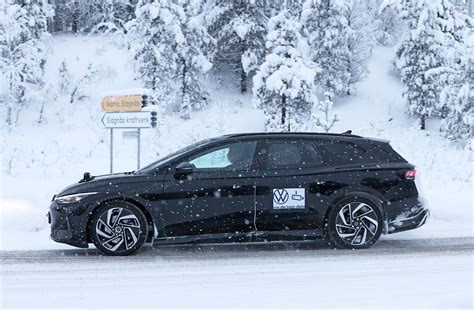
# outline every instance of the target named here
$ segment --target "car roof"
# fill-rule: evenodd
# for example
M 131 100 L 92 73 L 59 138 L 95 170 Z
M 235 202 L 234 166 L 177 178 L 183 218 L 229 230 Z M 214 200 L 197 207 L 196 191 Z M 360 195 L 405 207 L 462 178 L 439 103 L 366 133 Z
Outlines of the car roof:
M 351 134 L 351 131 L 348 131 L 344 133 L 328 133 L 306 132 L 263 132 L 245 133 L 227 134 L 220 137 L 224 139 L 228 138 L 251 137 L 259 136 L 264 137 L 291 137 L 295 138 L 302 137 L 324 137 L 347 138 L 363 138 L 363 137 L 356 135 Z

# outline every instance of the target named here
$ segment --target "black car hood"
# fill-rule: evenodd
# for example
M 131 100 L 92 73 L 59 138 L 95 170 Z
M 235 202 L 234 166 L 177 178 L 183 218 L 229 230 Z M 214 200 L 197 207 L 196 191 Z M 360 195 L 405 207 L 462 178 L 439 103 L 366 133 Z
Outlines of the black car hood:
M 115 185 L 123 183 L 133 181 L 130 179 L 137 178 L 141 179 L 145 176 L 131 173 L 116 173 L 114 174 L 110 174 L 97 176 L 93 176 L 88 180 L 83 179 L 67 187 L 58 193 L 59 197 L 72 194 L 102 190 L 107 187 L 115 186 Z

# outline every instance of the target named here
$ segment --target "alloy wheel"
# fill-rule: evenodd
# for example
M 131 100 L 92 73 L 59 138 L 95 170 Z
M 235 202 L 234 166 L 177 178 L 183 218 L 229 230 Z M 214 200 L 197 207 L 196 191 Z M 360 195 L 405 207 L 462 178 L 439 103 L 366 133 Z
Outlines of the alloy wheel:
M 371 206 L 362 202 L 351 202 L 344 205 L 337 214 L 335 226 L 338 236 L 347 244 L 356 246 L 360 245 L 364 245 L 371 241 L 376 236 L 379 224 L 379 222 L 377 214 Z
M 126 208 L 116 207 L 107 210 L 100 215 L 97 221 L 95 228 L 96 235 L 99 242 L 105 249 L 114 252 L 123 252 L 132 249 L 138 242 L 142 233 L 139 220 L 135 214 Z

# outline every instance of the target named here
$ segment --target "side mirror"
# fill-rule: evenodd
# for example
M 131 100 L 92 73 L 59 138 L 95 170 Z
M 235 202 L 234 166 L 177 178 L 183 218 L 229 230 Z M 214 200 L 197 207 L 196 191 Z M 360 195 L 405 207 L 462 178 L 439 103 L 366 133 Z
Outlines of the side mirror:
M 193 165 L 188 162 L 182 162 L 176 166 L 174 176 L 177 179 L 182 179 L 193 173 Z

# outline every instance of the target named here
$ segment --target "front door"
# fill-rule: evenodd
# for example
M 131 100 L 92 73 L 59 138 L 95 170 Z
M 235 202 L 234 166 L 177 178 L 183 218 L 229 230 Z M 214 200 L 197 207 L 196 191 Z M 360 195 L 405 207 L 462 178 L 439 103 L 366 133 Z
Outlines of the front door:
M 317 194 L 312 190 L 312 186 L 318 182 L 317 170 L 321 165 L 321 160 L 316 144 L 309 139 L 267 139 L 265 152 L 267 156 L 257 173 L 256 186 L 257 191 L 256 196 L 256 221 L 257 231 L 276 235 L 315 236 L 320 235 L 322 212 L 321 201 Z
M 257 145 L 257 141 L 241 141 L 237 140 L 208 148 L 181 160 L 176 165 L 185 162 L 191 163 L 194 171 L 184 179 L 176 179 L 173 167 L 165 177 L 163 199 L 165 204 L 163 217 L 165 224 L 165 233 L 167 237 L 219 234 L 227 234 L 231 236 L 247 234 L 255 230 L 254 220 L 255 202 L 255 176 L 256 172 L 253 160 Z

